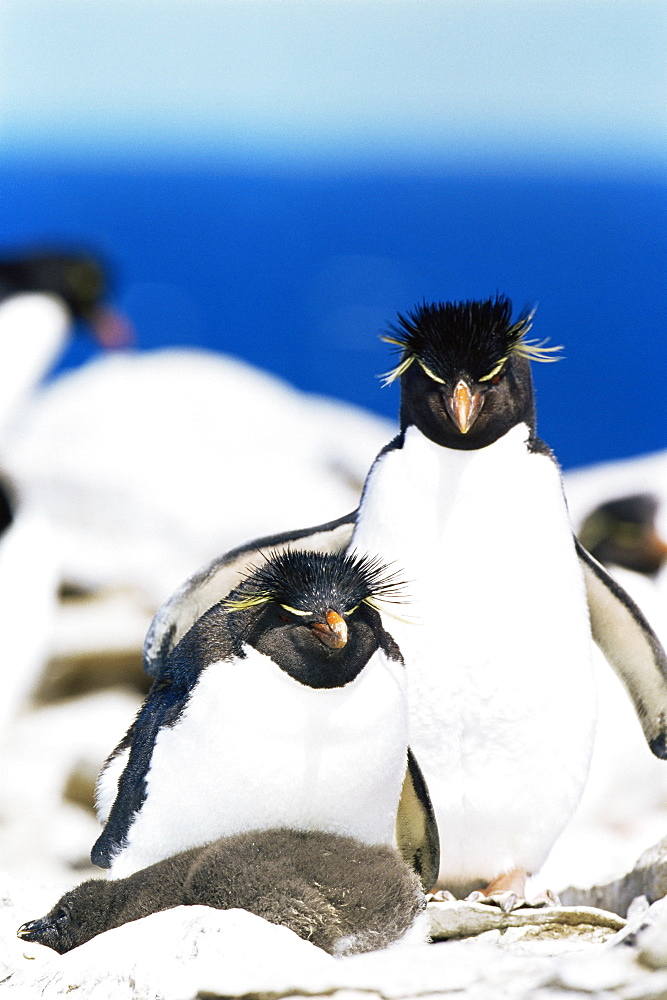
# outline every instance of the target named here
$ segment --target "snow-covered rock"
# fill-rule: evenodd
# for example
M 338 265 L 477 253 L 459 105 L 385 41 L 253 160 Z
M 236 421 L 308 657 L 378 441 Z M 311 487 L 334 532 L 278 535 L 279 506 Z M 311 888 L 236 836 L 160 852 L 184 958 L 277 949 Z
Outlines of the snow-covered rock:
M 603 944 L 592 942 L 582 951 L 580 924 L 569 921 L 570 940 L 563 936 L 561 954 L 545 954 L 535 939 L 532 947 L 498 946 L 499 929 L 472 939 L 433 944 L 399 944 L 383 951 L 336 960 L 290 932 L 240 910 L 221 911 L 199 906 L 174 908 L 106 932 L 62 957 L 40 946 L 23 944 L 1 953 L 5 968 L 0 987 L 9 998 L 53 1000 L 72 995 L 88 1000 L 189 1000 L 207 998 L 325 996 L 384 998 L 388 1000 L 429 996 L 477 1000 L 572 1000 L 588 996 L 606 1000 L 639 1000 L 662 997 L 667 984 L 664 913 L 655 905 Z M 5 899 L 0 912 L 3 930 L 8 926 L 6 911 L 16 920 L 20 910 Z M 520 930 L 521 914 L 516 913 L 514 923 Z M 550 934 L 546 920 L 542 922 L 543 933 Z
M 667 894 L 667 836 L 644 852 L 627 874 L 604 885 L 595 885 L 589 888 L 570 887 L 561 893 L 563 902 L 603 907 L 624 916 L 637 898 L 644 898 L 652 904 L 662 900 Z M 663 922 L 667 933 L 667 922 Z
M 63 376 L 39 393 L 0 444 L 0 462 L 16 483 L 21 495 L 45 512 L 60 541 L 63 578 L 91 588 L 131 586 L 156 605 L 197 568 L 219 554 L 254 537 L 323 522 L 354 510 L 370 463 L 395 432 L 395 424 L 349 404 L 302 393 L 280 379 L 233 358 L 199 349 L 164 350 L 108 355 Z
M 213 981 L 228 996 L 268 992 L 290 993 L 306 982 L 315 986 L 316 992 L 329 981 L 333 958 L 283 927 L 278 927 L 242 910 L 221 911 L 199 905 L 167 910 L 109 931 L 62 956 L 38 945 L 32 947 L 44 954 L 22 964 L 5 985 L 8 996 L 65 997 L 76 990 L 79 996 L 120 1000 L 182 1000 L 195 995 Z
M 140 703 L 139 696 L 117 690 L 93 694 L 25 712 L 8 730 L 0 747 L 0 867 L 13 875 L 34 879 L 77 881 L 96 872 L 89 863 L 90 848 L 101 830 L 93 812 L 93 786 L 103 762 L 129 726 Z M 68 784 L 73 774 L 89 776 L 89 794 L 87 803 L 68 795 Z

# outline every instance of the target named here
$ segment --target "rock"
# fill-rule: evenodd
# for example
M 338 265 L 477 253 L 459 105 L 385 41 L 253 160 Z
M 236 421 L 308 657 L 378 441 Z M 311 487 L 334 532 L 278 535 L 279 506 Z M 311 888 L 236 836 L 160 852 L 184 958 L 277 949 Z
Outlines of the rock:
M 588 943 L 602 943 L 625 926 L 625 921 L 616 914 L 589 907 L 567 907 L 563 906 L 534 908 L 525 907 L 506 913 L 496 907 L 481 903 L 454 900 L 428 903 L 427 910 L 431 923 L 431 936 L 435 941 L 467 937 L 492 932 L 502 932 L 493 939 L 507 947 L 521 942 L 524 950 L 532 945 L 536 951 L 551 953 L 583 947 Z
M 456 998 L 471 997 L 498 1000 L 528 1000 L 528 991 L 540 985 L 548 975 L 550 959 L 519 958 L 488 945 L 473 942 L 455 941 L 432 945 L 396 945 L 386 950 L 335 960 L 326 980 L 319 983 L 319 995 L 335 994 L 336 1000 L 350 1000 L 358 994 L 367 998 L 382 998 L 386 1000 L 427 996 Z M 226 990 L 225 973 L 221 970 L 219 976 L 198 994 L 211 1000 L 231 996 Z M 312 979 L 303 978 L 299 994 L 311 995 L 317 987 Z
M 117 652 L 94 652 L 62 657 L 50 657 L 33 695 L 33 701 L 38 706 L 76 697 L 111 688 L 123 688 L 133 691 L 144 697 L 150 688 L 150 679 L 143 671 L 141 651 L 137 649 Z
M 609 928 L 584 924 L 573 926 L 557 923 L 541 925 L 527 925 L 486 932 L 478 936 L 477 940 L 490 943 L 513 954 L 531 956 L 543 955 L 552 957 L 585 951 L 600 947 L 608 942 L 611 934 Z
M 19 923 L 45 910 L 59 893 L 52 887 L 27 888 L 11 881 L 5 885 L 2 925 L 4 981 L 0 983 L 8 1000 L 53 1000 L 73 994 L 83 1000 L 215 1000 L 252 996 L 259 1000 L 336 996 L 336 1000 L 399 1000 L 429 996 L 462 1000 L 656 1000 L 667 995 L 667 970 L 655 966 L 663 961 L 667 905 L 663 902 L 651 908 L 636 907 L 628 926 L 604 943 L 589 946 L 583 954 L 551 955 L 525 949 L 525 940 L 515 936 L 514 943 L 525 950 L 518 952 L 499 939 L 525 933 L 537 935 L 561 934 L 561 943 L 578 949 L 582 928 L 593 935 L 600 930 L 607 935 L 624 920 L 612 914 L 568 908 L 528 909 L 507 914 L 479 904 L 430 904 L 427 918 L 432 927 L 440 923 L 448 934 L 472 927 L 476 936 L 432 944 L 414 943 L 414 936 L 383 951 L 336 960 L 287 930 L 240 910 L 222 911 L 200 906 L 178 907 L 108 931 L 64 956 L 12 938 Z M 495 920 L 496 929 L 477 931 Z M 10 900 L 20 891 L 21 907 Z
M 635 955 L 628 950 L 602 949 L 593 954 L 562 960 L 559 969 L 548 985 L 598 995 L 603 991 L 617 990 L 641 983 L 647 985 L 650 975 L 638 968 Z M 624 991 L 623 1000 L 627 997 Z
M 636 903 L 629 912 L 627 925 L 601 947 L 588 949 L 585 954 L 560 956 L 556 961 L 552 974 L 547 978 L 538 997 L 529 1000 L 574 1000 L 578 998 L 593 997 L 606 1000 L 663 1000 L 667 995 L 667 927 L 667 900 L 663 899 L 649 907 L 646 901 Z
M 667 838 L 664 838 L 643 853 L 632 870 L 624 876 L 601 886 L 593 886 L 586 889 L 570 887 L 559 892 L 560 900 L 566 904 L 600 907 L 625 916 L 634 898 L 645 896 L 649 903 L 653 903 L 667 895 Z
M 33 703 L 39 706 L 113 687 L 123 687 L 137 692 L 143 697 L 151 684 L 141 665 L 143 640 L 155 609 L 130 591 L 117 588 L 91 593 L 69 593 L 60 599 L 56 611 L 49 658 L 32 693 Z
M 639 962 L 650 969 L 667 969 L 667 898 L 661 899 L 649 906 L 644 897 L 643 902 L 637 900 L 630 913 L 626 930 L 618 936 L 618 946 L 633 947 L 636 951 Z

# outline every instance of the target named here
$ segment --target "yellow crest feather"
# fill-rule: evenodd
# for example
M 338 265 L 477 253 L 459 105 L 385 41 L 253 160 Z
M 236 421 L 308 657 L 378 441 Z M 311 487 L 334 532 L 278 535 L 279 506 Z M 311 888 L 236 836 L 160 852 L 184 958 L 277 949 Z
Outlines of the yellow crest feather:
M 415 359 L 416 355 L 409 354 L 393 369 L 378 376 L 383 380 L 382 387 L 385 387 L 390 384 L 402 375 L 410 366 Z
M 240 611 L 266 603 L 272 599 L 272 595 L 268 592 L 250 594 L 245 598 L 233 599 L 227 598 L 221 602 L 224 608 L 228 611 Z

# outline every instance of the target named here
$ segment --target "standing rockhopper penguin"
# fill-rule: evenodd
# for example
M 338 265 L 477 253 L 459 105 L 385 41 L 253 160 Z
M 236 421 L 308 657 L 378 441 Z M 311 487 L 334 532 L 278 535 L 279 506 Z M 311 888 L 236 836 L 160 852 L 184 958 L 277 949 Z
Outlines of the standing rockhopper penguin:
M 430 803 L 417 764 L 408 750 L 405 672 L 400 651 L 378 611 L 401 600 L 401 584 L 377 559 L 286 550 L 249 573 L 224 602 L 218 603 L 201 617 L 175 647 L 127 735 L 110 758 L 99 780 L 98 802 L 105 829 L 92 850 L 92 860 L 118 878 L 188 848 L 243 831 L 283 827 L 348 835 L 370 845 L 397 843 L 430 888 L 437 873 L 437 838 Z M 398 826 L 397 809 L 402 794 L 404 805 Z
M 552 349 L 526 339 L 533 319 L 529 312 L 513 320 L 510 300 L 500 297 L 486 301 L 424 305 L 399 319 L 389 338 L 401 350 L 399 365 L 388 377 L 401 379 L 401 434 L 377 459 L 367 480 L 352 540 L 355 549 L 378 551 L 385 560 L 398 560 L 411 582 L 414 615 L 423 623 L 418 629 L 396 622 L 395 634 L 403 651 L 409 678 L 410 737 L 429 784 L 441 832 L 440 884 L 460 894 L 475 888 L 507 905 L 511 894 L 522 899 L 527 876 L 537 871 L 578 803 L 587 777 L 596 719 L 589 610 L 580 559 L 611 613 L 606 612 L 608 637 L 626 656 L 621 667 L 634 693 L 645 683 L 649 698 L 637 694 L 639 711 L 648 713 L 646 731 L 655 752 L 664 756 L 665 658 L 656 640 L 635 606 L 575 544 L 565 504 L 559 468 L 550 450 L 536 435 L 530 361 L 553 361 Z M 615 615 L 626 621 L 613 636 Z
M 369 846 L 353 839 L 319 832 L 307 833 L 284 829 L 240 834 L 171 857 L 120 880 L 92 879 L 65 894 L 45 916 L 21 925 L 17 935 L 24 940 L 38 942 L 62 954 L 112 928 L 175 906 L 202 904 L 221 909 L 242 908 L 290 930 L 328 952 L 340 956 L 383 948 L 401 938 L 413 925 L 426 904 L 418 878 L 393 847 Z

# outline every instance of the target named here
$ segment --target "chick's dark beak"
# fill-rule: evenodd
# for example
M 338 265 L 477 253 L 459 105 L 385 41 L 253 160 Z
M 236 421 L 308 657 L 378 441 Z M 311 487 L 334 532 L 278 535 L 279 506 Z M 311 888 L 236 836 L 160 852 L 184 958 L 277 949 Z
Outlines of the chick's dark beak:
M 330 648 L 335 649 L 339 649 L 345 646 L 347 642 L 348 634 L 347 625 L 341 616 L 336 611 L 329 609 L 325 615 L 325 621 L 313 623 L 310 627 L 312 631 L 321 642 Z
M 445 404 L 449 415 L 461 433 L 466 434 L 472 426 L 480 413 L 483 403 L 483 394 L 479 391 L 472 391 L 465 379 L 459 379 L 451 394 L 445 395 Z
M 56 946 L 57 934 L 53 923 L 47 916 L 23 923 L 17 931 L 17 936 L 25 941 L 41 943 L 56 950 Z

